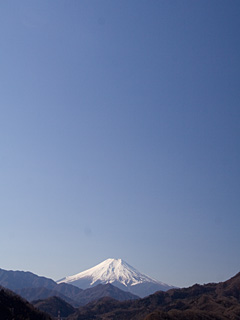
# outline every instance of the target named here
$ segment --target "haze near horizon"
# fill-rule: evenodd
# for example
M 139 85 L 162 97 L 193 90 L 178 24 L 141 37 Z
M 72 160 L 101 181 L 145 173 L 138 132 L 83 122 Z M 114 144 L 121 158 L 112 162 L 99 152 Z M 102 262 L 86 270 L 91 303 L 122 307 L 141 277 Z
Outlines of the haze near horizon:
M 57 280 L 67 275 L 78 273 L 93 266 L 110 257 L 123 259 L 142 272 L 160 281 L 180 287 L 200 283 L 224 281 L 240 271 L 240 257 L 238 253 L 240 238 L 239 230 L 240 134 L 240 68 L 239 57 L 240 1 L 156 1 L 130 0 L 115 1 L 59 0 L 47 1 L 14 0 L 0 2 L 1 69 L 0 122 L 0 180 L 0 210 L 1 214 L 0 237 L 1 269 L 26 270 Z

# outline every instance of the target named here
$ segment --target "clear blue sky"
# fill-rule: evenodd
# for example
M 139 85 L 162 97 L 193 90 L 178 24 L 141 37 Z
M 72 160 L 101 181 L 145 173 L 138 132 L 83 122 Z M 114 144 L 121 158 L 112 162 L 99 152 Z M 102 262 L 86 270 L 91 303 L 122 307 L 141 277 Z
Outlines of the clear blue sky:
M 0 2 L 0 64 L 0 216 L 0 269 L 26 270 L 55 279 L 80 272 L 110 257 L 121 258 L 141 271 L 164 282 L 179 286 L 225 280 L 240 271 L 240 231 L 240 15 L 240 1 L 203 0 L 199 1 L 137 0 L 38 0 L 8 0 Z

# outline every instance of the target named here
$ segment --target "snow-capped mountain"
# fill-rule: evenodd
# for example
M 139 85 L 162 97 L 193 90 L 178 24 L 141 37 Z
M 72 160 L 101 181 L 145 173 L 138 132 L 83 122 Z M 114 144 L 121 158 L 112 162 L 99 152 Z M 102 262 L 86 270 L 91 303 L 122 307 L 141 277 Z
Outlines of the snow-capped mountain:
M 82 289 L 86 289 L 99 284 L 105 284 L 110 283 L 115 286 L 123 290 L 128 291 L 138 296 L 143 297 L 153 293 L 160 290 L 166 291 L 174 287 L 168 285 L 164 283 L 151 278 L 146 275 L 141 273 L 121 259 L 108 259 L 94 267 L 72 276 L 68 276 L 56 282 L 59 283 L 66 283 L 74 285 Z

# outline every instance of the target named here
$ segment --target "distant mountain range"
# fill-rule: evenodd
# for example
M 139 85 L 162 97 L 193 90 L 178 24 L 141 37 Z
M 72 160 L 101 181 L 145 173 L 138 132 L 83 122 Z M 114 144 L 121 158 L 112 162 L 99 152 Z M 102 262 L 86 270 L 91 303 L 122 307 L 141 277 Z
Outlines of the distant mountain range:
M 174 287 L 166 284 L 157 280 L 153 279 L 146 275 L 140 272 L 121 259 L 108 259 L 92 268 L 71 276 L 66 277 L 57 281 L 58 284 L 65 283 L 71 284 L 83 289 L 90 288 L 99 284 L 107 284 L 109 283 L 122 290 L 130 292 L 141 297 L 147 296 L 159 290 L 166 291 Z
M 30 272 L 18 271 L 11 271 L 13 270 L 8 271 L 6 270 L 0 269 L 0 285 L 1 285 L 10 289 L 11 290 L 13 290 L 25 288 L 44 287 L 50 289 L 52 289 L 56 287 L 56 283 L 52 280 L 48 278 L 42 277 L 34 274 Z
M 63 283 L 62 284 L 58 284 L 51 279 L 39 276 L 30 272 L 18 271 L 9 271 L 0 269 L 0 285 L 13 291 L 17 293 L 21 296 L 29 301 L 40 299 L 44 299 L 53 296 L 57 296 L 63 299 L 72 304 L 81 305 L 76 303 L 74 299 L 77 295 L 83 291 L 75 286 Z
M 224 282 L 201 285 L 196 284 L 188 288 L 178 289 L 171 289 L 166 292 L 160 291 L 142 299 L 129 300 L 125 301 L 118 301 L 110 296 L 116 294 L 118 298 L 120 293 L 127 294 L 110 284 L 101 284 L 91 288 L 83 290 L 70 286 L 69 290 L 78 290 L 78 295 L 85 295 L 84 305 L 88 301 L 93 301 L 77 309 L 60 297 L 50 297 L 29 303 L 11 291 L 0 286 L 0 320 L 52 320 L 60 313 L 61 317 L 68 320 L 155 320 L 236 320 L 240 319 L 240 272 L 236 276 Z M 1 270 L 1 278 L 7 283 L 8 276 L 12 287 L 13 283 L 14 272 Z M 42 280 L 45 284 L 52 284 L 51 279 L 38 279 L 41 283 L 37 283 L 37 276 L 30 273 L 30 277 L 35 280 L 36 285 L 42 284 Z M 19 288 L 20 279 L 17 279 L 18 290 L 23 290 Z M 17 272 L 17 278 L 22 274 Z M 66 289 L 69 284 L 65 284 Z M 45 313 L 38 311 L 43 310 Z
M 103 285 L 101 284 L 85 290 L 79 288 L 70 284 L 64 283 L 58 284 L 51 279 L 40 277 L 30 272 L 18 271 L 9 271 L 0 269 L 0 285 L 13 291 L 29 301 L 46 299 L 54 296 L 62 299 L 73 306 L 78 307 L 88 303 L 94 300 L 97 300 L 105 296 L 113 298 L 120 301 L 132 299 L 138 299 L 139 297 L 129 292 L 124 291 L 110 284 Z

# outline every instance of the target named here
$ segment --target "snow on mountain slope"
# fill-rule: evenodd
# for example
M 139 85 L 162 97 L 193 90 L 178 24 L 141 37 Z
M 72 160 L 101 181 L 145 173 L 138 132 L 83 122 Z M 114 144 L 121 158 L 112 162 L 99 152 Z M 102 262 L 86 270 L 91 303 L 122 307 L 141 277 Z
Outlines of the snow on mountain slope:
M 61 283 L 63 282 L 71 284 L 83 289 L 91 287 L 101 283 L 103 284 L 110 283 L 114 285 L 123 290 L 131 292 L 142 297 L 150 294 L 156 291 L 161 290 L 165 291 L 170 289 L 174 287 L 153 279 L 148 276 L 141 273 L 121 259 L 108 259 L 94 267 L 82 272 L 72 276 L 68 276 L 56 282 Z

